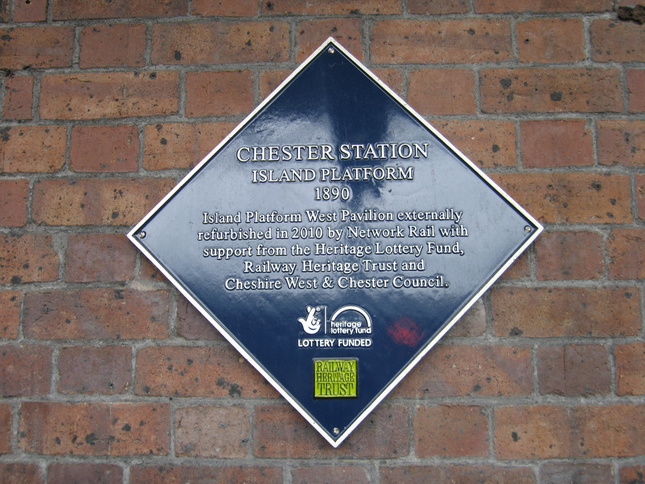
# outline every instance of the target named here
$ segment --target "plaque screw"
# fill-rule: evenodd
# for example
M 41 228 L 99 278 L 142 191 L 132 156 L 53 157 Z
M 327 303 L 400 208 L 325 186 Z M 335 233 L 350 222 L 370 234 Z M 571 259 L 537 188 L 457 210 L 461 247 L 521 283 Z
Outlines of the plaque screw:
M 334 429 L 333 427 L 333 432 L 336 436 L 337 435 L 340 433 L 340 429 L 336 427 Z
M 139 233 L 138 236 L 140 239 L 144 239 L 146 237 L 146 233 L 147 232 L 143 231 Z
M 328 52 L 328 53 L 333 54 L 335 51 L 336 50 L 332 47 L 329 47 Z
M 526 231 L 524 232 L 530 233 L 532 230 L 533 229 L 529 226 L 525 226 L 524 230 Z

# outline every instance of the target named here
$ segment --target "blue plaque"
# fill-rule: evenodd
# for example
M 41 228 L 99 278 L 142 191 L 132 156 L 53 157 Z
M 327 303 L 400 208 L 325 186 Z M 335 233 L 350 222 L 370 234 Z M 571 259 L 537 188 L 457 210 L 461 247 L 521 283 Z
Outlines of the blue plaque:
M 263 376 L 334 446 L 338 446 L 542 231 L 540 224 L 339 44 L 330 38 L 195 168 L 128 234 L 131 240 Z

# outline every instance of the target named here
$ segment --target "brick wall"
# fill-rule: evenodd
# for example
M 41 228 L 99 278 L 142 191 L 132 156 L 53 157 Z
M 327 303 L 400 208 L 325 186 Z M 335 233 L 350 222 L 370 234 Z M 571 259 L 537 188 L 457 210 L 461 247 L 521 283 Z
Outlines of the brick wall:
M 645 344 L 643 318 L 645 263 L 645 25 L 617 19 L 618 0 L 221 0 L 5 0 L 0 2 L 1 130 L 0 153 L 0 482 L 186 482 L 190 481 L 303 482 L 642 482 L 645 470 Z M 332 449 L 210 326 L 128 242 L 124 234 L 301 61 L 332 34 L 547 226 L 545 233 L 339 449 Z

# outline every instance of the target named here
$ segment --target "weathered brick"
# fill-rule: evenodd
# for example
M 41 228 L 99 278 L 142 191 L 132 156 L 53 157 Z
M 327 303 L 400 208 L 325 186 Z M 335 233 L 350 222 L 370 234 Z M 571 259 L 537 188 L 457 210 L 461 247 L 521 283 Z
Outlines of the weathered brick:
M 179 169 L 191 168 L 219 144 L 235 127 L 235 123 L 227 122 L 213 122 L 211 123 L 169 123 L 150 125 L 146 126 L 144 132 L 145 141 L 144 146 L 143 167 L 148 170 Z
M 253 109 L 253 80 L 251 71 L 217 71 L 215 72 L 189 72 L 186 76 L 186 115 L 191 116 L 205 116 L 240 115 L 247 114 Z
M 360 14 L 369 15 L 380 14 L 384 15 L 401 13 L 401 5 L 399 0 L 330 0 L 323 2 L 311 2 L 304 0 L 264 0 L 262 3 L 262 14 L 287 15 L 291 14 L 300 15 L 344 15 L 351 14 L 356 15 Z
M 537 279 L 542 280 L 558 280 L 597 279 L 604 276 L 604 264 L 603 238 L 601 233 L 582 231 L 560 231 L 541 234 L 535 244 L 535 249 L 537 264 Z
M 441 115 L 468 114 L 476 112 L 476 106 L 474 90 L 475 86 L 474 72 L 466 69 L 423 69 L 411 71 L 408 98 L 409 104 L 422 115 Z
M 263 100 L 270 94 L 290 75 L 292 71 L 284 70 L 271 70 L 267 71 L 262 71 L 260 74 L 260 85 L 259 89 L 260 93 L 260 99 Z
M 494 409 L 495 423 L 494 436 L 495 454 L 500 459 L 515 459 L 558 458 L 571 456 L 572 438 L 571 418 L 569 409 L 561 406 L 530 406 L 502 407 Z
M 52 246 L 52 236 L 47 234 L 24 234 L 20 235 L 0 235 L 0 284 L 16 284 L 34 282 L 55 281 L 58 276 L 58 255 Z
M 158 178 L 136 179 L 112 178 L 110 179 L 77 179 L 73 180 L 57 179 L 38 181 L 34 187 L 32 217 L 35 223 L 49 225 L 131 225 L 139 221 L 175 184 L 174 180 Z
M 551 337 L 575 336 L 588 337 L 635 336 L 640 332 L 640 294 L 637 287 L 604 288 L 576 288 L 572 287 L 542 288 L 524 288 L 500 287 L 492 290 L 494 332 L 498 336 Z
M 20 70 L 27 67 L 36 68 L 69 67 L 72 63 L 72 59 L 74 39 L 73 26 L 34 26 L 30 27 L 18 27 L 0 28 L 0 68 Z
M 13 434 L 12 427 L 12 404 L 0 403 L 0 454 L 7 454 L 12 452 L 12 435 Z
M 134 247 L 124 235 L 118 234 L 70 234 L 68 241 L 66 255 L 65 280 L 72 282 L 113 281 L 124 281 L 133 279 L 136 256 L 136 251 Z
M 614 474 L 611 465 L 602 464 L 570 463 L 548 463 L 542 466 L 540 470 L 540 482 L 547 484 L 559 484 L 567 482 L 571 483 L 600 484 L 604 484 L 610 482 L 614 482 Z
M 215 64 L 238 63 L 277 62 L 289 60 L 289 25 L 281 21 L 253 21 L 232 23 L 226 22 L 191 23 L 162 23 L 154 25 L 152 33 L 152 49 L 151 60 L 153 64 Z
M 296 62 L 302 62 L 329 37 L 332 36 L 359 60 L 363 60 L 362 37 L 361 29 L 362 25 L 361 19 L 356 18 L 338 18 L 334 19 L 310 20 L 299 23 L 297 27 L 296 48 Z
M 174 422 L 175 452 L 178 457 L 226 458 L 242 458 L 247 456 L 250 433 L 250 416 L 248 410 L 242 407 L 232 406 L 211 406 L 202 405 L 194 407 L 185 407 L 175 410 Z
M 51 369 L 51 348 L 43 345 L 0 345 L 0 397 L 17 397 L 46 395 L 50 392 Z
M 481 98 L 482 110 L 486 113 L 564 112 L 618 112 L 623 110 L 620 76 L 618 69 L 580 68 L 555 68 L 536 67 L 532 68 L 504 69 L 484 69 L 480 72 Z
M 620 165 L 634 167 L 641 167 L 645 166 L 645 121 L 609 120 L 599 120 L 598 125 L 598 160 L 600 164 L 607 165 Z
M 438 456 L 467 457 L 483 457 L 488 455 L 488 418 L 483 407 L 472 405 L 440 405 L 436 406 L 417 406 L 413 421 L 416 456 L 423 458 Z
M 128 346 L 77 347 L 60 348 L 58 363 L 59 379 L 57 388 L 59 392 L 71 394 L 77 393 L 86 394 L 96 393 L 101 394 L 114 394 L 123 393 L 129 388 L 132 376 L 132 349 Z
M 568 396 L 580 396 L 606 394 L 611 391 L 611 375 L 609 365 L 609 355 L 606 347 L 598 345 L 574 345 L 550 346 L 539 348 L 537 355 L 538 384 L 542 394 L 554 394 Z
M 48 482 L 71 483 L 91 483 L 89 482 L 104 484 L 121 484 L 123 481 L 123 469 L 117 465 L 98 463 L 52 463 L 47 469 Z
M 613 7 L 613 0 L 507 0 L 475 0 L 475 12 L 480 13 L 530 12 L 540 13 L 555 12 L 599 12 L 612 11 Z
M 645 175 L 636 175 L 635 177 L 637 202 L 638 212 L 638 219 L 645 219 Z
M 522 163 L 525 168 L 535 168 L 577 166 L 589 166 L 594 164 L 593 149 L 593 140 L 590 125 L 583 119 L 569 119 L 567 120 L 547 120 L 523 121 L 520 125 L 522 152 Z
M 531 269 L 530 264 L 529 251 L 525 251 L 519 258 L 514 261 L 511 265 L 501 276 L 501 280 L 520 279 L 527 278 L 531 276 Z
M 223 0 L 216 2 L 209 0 L 191 0 L 191 14 L 201 16 L 215 16 L 234 17 L 253 16 L 258 13 L 258 2 L 255 0 Z
M 44 483 L 43 477 L 39 466 L 35 464 L 21 463 L 10 463 L 4 462 L 0 464 L 0 481 L 6 484 L 21 484 L 25 483 L 34 484 Z
M 72 129 L 70 152 L 70 170 L 80 172 L 129 172 L 138 170 L 139 137 L 137 127 L 132 125 L 122 125 L 120 126 L 77 126 Z
M 472 337 L 484 335 L 487 327 L 486 310 L 482 300 L 481 299 L 476 302 L 456 324 L 452 327 L 446 337 Z
M 434 466 L 428 465 L 402 465 L 380 468 L 380 483 L 385 484 L 425 484 L 429 482 L 473 483 L 520 484 L 535 484 L 536 480 L 532 469 L 528 467 L 518 467 L 487 465 L 456 465 L 442 464 Z
M 71 291 L 59 290 L 31 292 L 25 296 L 24 311 L 24 331 L 27 336 L 38 339 L 135 339 L 166 338 L 168 333 L 168 294 L 166 290 L 142 291 L 131 289 L 117 289 L 97 288 Z
M 53 0 L 53 20 L 105 18 L 134 17 L 164 17 L 184 15 L 187 13 L 187 6 L 188 0 L 116 0 L 89 2 L 82 0 Z
M 296 468 L 291 471 L 293 484 L 321 484 L 331 482 L 350 482 L 354 484 L 367 484 L 371 482 L 367 473 L 367 468 L 362 466 L 343 465 L 335 464 L 333 465 L 327 465 L 309 466 Z
M 645 451 L 645 442 L 642 438 L 642 430 L 645 426 L 645 405 L 639 404 L 608 404 L 606 405 L 573 407 L 571 414 L 571 422 L 569 426 L 575 431 L 571 453 L 574 457 L 596 458 L 619 457 L 630 457 L 642 455 Z
M 502 166 L 517 166 L 516 143 L 516 134 L 515 123 L 511 121 L 485 120 L 437 120 L 430 123 L 458 149 L 479 166 L 486 168 Z
M 40 114 L 45 119 L 61 119 L 65 120 L 85 119 L 120 118 L 135 116 L 171 115 L 178 113 L 179 97 L 179 73 L 172 71 L 163 71 L 159 72 L 122 72 L 100 73 L 52 74 L 43 76 L 40 105 Z
M 186 299 L 182 297 L 177 302 L 177 315 L 176 326 L 177 334 L 182 337 L 189 340 L 223 340 L 223 338 L 217 329 Z
M 199 347 L 159 346 L 143 348 L 138 352 L 134 392 L 139 395 L 202 397 L 261 398 L 277 397 L 277 393 L 264 378 L 231 347 L 225 344 L 215 346 Z
M 626 72 L 629 112 L 641 112 L 645 111 L 645 69 L 627 69 Z
M 490 175 L 497 183 L 534 216 L 545 223 L 630 223 L 634 220 L 631 213 L 629 177 L 623 175 L 576 172 L 554 172 L 546 173 L 494 174 Z
M 282 404 L 257 406 L 255 410 L 254 428 L 254 453 L 256 457 L 301 458 L 335 457 L 344 456 L 355 458 L 392 458 L 409 454 L 409 430 L 407 407 L 400 405 L 380 405 L 343 443 L 341 447 L 334 449 L 292 408 Z
M 242 482 L 270 484 L 283 484 L 283 472 L 281 467 L 255 466 L 197 466 L 189 465 L 183 466 L 170 464 L 161 466 L 157 465 L 148 467 L 136 465 L 131 466 L 131 484 L 179 484 L 187 482 Z
M 645 394 L 645 343 L 640 342 L 628 343 L 630 344 L 616 345 L 615 350 L 617 389 L 616 391 L 618 395 L 641 395 Z
M 399 396 L 417 398 L 436 396 L 498 396 L 527 395 L 533 392 L 531 353 L 529 348 L 493 345 L 489 346 L 455 345 L 440 344 L 433 348 L 396 388 L 393 394 Z
M 371 33 L 371 60 L 376 63 L 411 63 L 415 64 L 432 63 L 455 63 L 496 62 L 513 58 L 511 43 L 510 23 L 504 19 L 463 19 L 459 20 L 381 20 L 376 22 Z
M 18 291 L 0 291 L 0 339 L 13 339 L 18 338 L 20 321 L 20 310 L 22 302 L 22 292 Z
M 25 179 L 18 179 L 12 180 L 3 178 L 0 182 L 0 226 L 7 226 L 18 227 L 26 225 L 27 215 L 27 203 L 29 191 L 29 181 Z
M 443 0 L 439 1 L 435 0 L 408 0 L 407 5 L 408 12 L 413 14 L 434 15 L 440 15 L 462 13 L 466 13 L 470 11 L 470 3 L 466 0 Z
M 404 80 L 402 75 L 401 70 L 392 68 L 375 68 L 370 71 L 387 86 L 396 93 L 400 96 L 403 96 L 404 88 Z
M 640 279 L 645 278 L 645 231 L 641 228 L 620 228 L 612 230 L 607 241 L 607 251 L 610 259 L 609 270 L 610 277 L 613 279 Z
M 9 22 L 10 20 L 11 14 L 10 10 L 11 4 L 11 2 L 2 2 L 0 5 L 0 21 L 5 22 Z
M 591 27 L 592 59 L 599 62 L 641 62 L 645 61 L 645 54 L 641 47 L 645 42 L 645 30 L 638 24 L 634 22 L 621 22 L 611 19 L 598 19 L 593 22 Z
M 517 39 L 519 59 L 522 62 L 570 62 L 583 61 L 585 57 L 583 24 L 582 19 L 572 18 L 557 19 L 549 18 L 537 18 L 517 23 Z
M 3 117 L 6 119 L 23 120 L 32 119 L 32 114 L 33 92 L 34 81 L 32 76 L 22 75 L 24 76 L 14 76 L 6 78 L 5 83 L 5 96 L 3 110 Z
M 83 27 L 80 38 L 80 51 L 79 66 L 83 68 L 121 66 L 141 66 L 145 65 L 144 54 L 146 43 L 146 26 L 142 24 L 114 24 L 110 25 L 99 24 Z
M 65 160 L 66 136 L 66 128 L 62 126 L 25 126 L 5 127 L 0 130 L 0 146 L 1 168 L 4 173 L 52 172 L 60 170 L 64 166 Z
M 620 484 L 637 484 L 645 478 L 645 465 L 636 465 L 634 466 L 626 466 L 620 469 Z
M 14 22 L 34 22 L 45 21 L 47 17 L 47 0 L 26 0 L 22 1 L 18 1 L 14 3 L 14 13 L 13 18 Z
M 77 403 L 53 402 L 26 402 L 21 405 L 18 444 L 22 450 L 32 453 L 58 455 L 107 455 L 114 456 L 137 455 L 167 455 L 169 450 L 170 412 L 167 404 L 159 403 L 105 403 L 99 402 Z

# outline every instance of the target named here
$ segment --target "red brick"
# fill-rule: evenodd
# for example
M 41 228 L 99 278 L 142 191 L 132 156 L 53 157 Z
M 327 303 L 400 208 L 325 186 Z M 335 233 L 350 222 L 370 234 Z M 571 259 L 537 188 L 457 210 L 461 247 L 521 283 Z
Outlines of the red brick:
M 186 116 L 208 116 L 239 115 L 247 114 L 252 110 L 254 102 L 253 97 L 253 80 L 251 71 L 218 71 L 214 72 L 189 72 L 186 76 Z
M 403 97 L 404 87 L 404 80 L 401 72 L 399 69 L 387 68 L 375 68 L 371 69 L 372 73 L 383 83 L 400 96 Z
M 626 72 L 628 99 L 629 112 L 641 112 L 645 111 L 645 69 L 641 70 L 635 69 L 627 69 Z
M 190 340 L 223 340 L 223 338 L 217 329 L 186 299 L 182 297 L 177 302 L 177 315 L 176 328 L 178 336 Z
M 0 64 L 3 68 L 19 70 L 27 67 L 36 68 L 71 67 L 74 42 L 73 26 L 34 26 L 32 27 L 20 27 L 0 28 Z
M 475 81 L 473 72 L 465 69 L 424 69 L 412 71 L 410 75 L 408 98 L 409 104 L 422 115 L 439 115 L 470 114 L 476 112 L 476 104 L 474 91 Z
M 645 474 L 645 465 L 626 466 L 620 469 L 620 484 L 639 484 L 639 481 L 643 481 Z
M 603 277 L 605 272 L 604 265 L 603 237 L 601 233 L 580 231 L 557 231 L 559 232 L 544 233 L 536 241 L 535 248 L 537 267 L 537 279 L 542 280 L 558 280 L 597 279 Z
M 409 429 L 407 408 L 402 405 L 379 405 L 373 413 L 360 424 L 338 449 L 332 448 L 301 415 L 286 404 L 257 406 L 255 410 L 254 427 L 254 455 L 259 458 L 275 457 L 282 458 L 318 458 L 322 457 L 381 458 L 393 458 L 408 455 L 409 449 Z
M 501 69 L 483 69 L 480 73 L 482 111 L 486 113 L 566 112 L 618 112 L 623 110 L 622 92 L 619 71 L 615 69 L 581 68 L 537 68 Z
M 302 62 L 324 42 L 328 38 L 332 36 L 345 48 L 361 61 L 363 58 L 362 39 L 362 35 L 361 31 L 362 25 L 361 19 L 355 18 L 345 18 L 339 19 L 310 20 L 298 23 L 296 41 L 296 62 Z
M 135 72 L 52 74 L 43 76 L 40 105 L 40 115 L 46 119 L 62 119 L 66 120 L 83 119 L 121 118 L 135 116 L 171 115 L 178 113 L 179 95 L 179 73 L 172 71 L 139 73 Z
M 385 484 L 425 484 L 429 482 L 446 482 L 462 484 L 476 483 L 517 484 L 536 484 L 533 470 L 528 467 L 519 467 L 484 465 L 452 465 L 442 464 L 434 466 L 428 465 L 402 465 L 380 468 L 380 483 Z
M 516 143 L 516 134 L 515 123 L 511 121 L 487 120 L 436 120 L 431 122 L 435 128 L 472 161 L 481 167 L 488 168 L 502 166 L 517 166 Z
M 284 70 L 271 70 L 269 71 L 264 71 L 260 72 L 260 99 L 264 99 L 270 94 L 290 75 L 292 71 Z
M 29 189 L 29 181 L 25 179 L 16 179 L 14 180 L 4 179 L 0 181 L 0 226 L 9 226 L 18 227 L 26 225 L 27 213 L 27 204 Z
M 32 76 L 12 76 L 5 79 L 5 95 L 3 111 L 3 118 L 8 119 L 23 120 L 32 119 L 33 88 L 34 82 Z
M 174 180 L 159 178 L 130 179 L 118 178 L 109 178 L 105 179 L 77 179 L 73 180 L 57 179 L 38 181 L 34 187 L 32 217 L 35 223 L 49 225 L 131 225 L 139 221 L 175 184 Z
M 600 120 L 598 123 L 598 160 L 600 164 L 607 165 L 620 165 L 632 167 L 641 167 L 645 166 L 645 121 L 609 120 Z
M 130 484 L 180 484 L 188 482 L 246 483 L 281 484 L 283 480 L 283 472 L 282 467 L 238 466 L 198 466 L 188 465 L 184 466 L 167 464 L 162 466 L 158 465 L 148 467 L 136 465 L 131 466 Z
M 126 281 L 134 278 L 134 270 L 136 258 L 136 251 L 134 247 L 124 235 L 118 234 L 70 234 L 66 254 L 65 280 L 72 282 L 87 282 L 98 281 L 102 282 L 115 281 Z
M 645 231 L 641 228 L 621 228 L 612 230 L 607 241 L 607 251 L 610 259 L 609 272 L 611 279 L 640 279 L 645 278 Z
M 145 65 L 144 54 L 146 43 L 146 26 L 142 24 L 116 24 L 110 25 L 98 24 L 84 27 L 81 33 L 80 42 L 81 46 L 79 64 L 80 68 L 123 66 L 141 66 Z
M 456 337 L 469 337 L 482 336 L 486 331 L 487 325 L 486 310 L 482 300 L 480 298 L 451 329 L 447 335 L 449 338 Z
M 353 484 L 366 484 L 371 482 L 367 473 L 367 467 L 355 465 L 349 465 L 336 464 L 332 465 L 324 465 L 300 467 L 292 470 L 292 482 L 295 484 L 323 484 L 331 482 L 350 482 Z
M 645 394 L 645 343 L 640 342 L 628 343 L 630 344 L 616 345 L 615 350 L 617 389 L 616 391 L 618 395 L 641 395 Z
M 129 172 L 138 170 L 139 139 L 137 127 L 132 125 L 123 125 L 121 126 L 76 126 L 72 130 L 70 153 L 70 170 L 78 172 Z
M 105 403 L 99 402 L 77 403 L 53 402 L 26 402 L 21 405 L 19 429 L 19 447 L 26 452 L 55 455 L 106 455 L 115 456 L 138 455 L 167 455 L 169 450 L 170 412 L 167 404 L 159 403 Z
M 14 5 L 14 13 L 13 18 L 14 22 L 34 22 L 45 21 L 47 18 L 47 0 L 25 0 L 21 1 L 16 1 Z
M 0 338 L 5 339 L 13 339 L 18 338 L 20 321 L 20 310 L 22 302 L 22 293 L 19 291 L 0 291 Z
M 178 457 L 226 458 L 243 458 L 247 456 L 251 425 L 249 411 L 242 407 L 232 406 L 211 406 L 202 405 L 194 407 L 185 407 L 175 410 L 174 422 L 175 452 Z
M 42 126 L 25 126 L 5 127 L 0 130 L 0 154 L 2 162 L 2 171 L 6 173 L 52 172 L 60 170 L 65 164 L 66 135 L 67 129 L 63 126 Z
M 530 348 L 494 345 L 488 346 L 454 345 L 441 344 L 433 348 L 429 353 L 394 390 L 394 395 L 412 398 L 420 398 L 438 396 L 498 396 L 527 395 L 533 393 L 531 353 Z
M 227 122 L 215 122 L 211 123 L 166 123 L 146 126 L 144 132 L 145 141 L 144 146 L 143 167 L 148 170 L 179 169 L 192 168 L 217 146 L 235 127 L 235 123 Z
M 24 234 L 20 235 L 0 235 L 0 284 L 19 284 L 23 283 L 53 281 L 58 278 L 58 255 L 52 246 L 52 236 L 45 234 Z
M 151 60 L 153 64 L 215 64 L 238 63 L 279 62 L 289 60 L 289 25 L 281 21 L 254 21 L 250 22 L 162 23 L 153 26 Z
M 380 14 L 384 15 L 401 13 L 401 5 L 399 0 L 330 0 L 323 2 L 312 2 L 305 0 L 264 0 L 262 3 L 262 13 L 272 15 L 286 15 L 290 14 L 303 15 L 336 15 L 359 14 L 369 15 Z
M 2 2 L 0 5 L 0 21 L 5 22 L 9 22 L 10 20 L 11 14 L 10 10 L 11 6 L 11 2 Z
M 538 348 L 537 358 L 538 382 L 541 394 L 552 394 L 568 396 L 582 396 L 604 394 L 611 392 L 611 374 L 609 366 L 609 355 L 607 349 L 600 345 L 575 345 L 551 346 Z
M 585 60 L 585 42 L 582 19 L 571 18 L 567 19 L 538 18 L 517 23 L 517 39 L 519 58 L 520 62 L 573 62 Z
M 53 0 L 53 20 L 105 18 L 134 17 L 165 17 L 186 15 L 188 0 L 108 0 L 88 2 L 84 0 Z
M 0 406 L 0 454 L 6 454 L 11 453 L 12 449 L 12 444 L 11 444 L 13 432 L 12 427 L 12 405 L 3 403 Z
M 540 474 L 541 482 L 547 484 L 574 483 L 597 484 L 605 484 L 609 482 L 614 482 L 614 475 L 611 465 L 603 464 L 589 464 L 576 462 L 574 463 L 548 463 L 542 466 L 540 470 Z
M 56 290 L 28 293 L 25 298 L 24 321 L 24 334 L 37 339 L 137 339 L 166 338 L 168 333 L 168 292 L 163 290 L 147 291 L 140 291 L 133 289 L 119 289 L 98 288 L 69 291 Z
M 638 219 L 645 219 L 645 175 L 635 175 L 636 188 L 636 192 L 638 212 Z
M 645 405 L 640 404 L 618 404 L 614 405 L 582 406 L 573 408 L 573 426 L 577 431 L 575 443 L 579 442 L 572 453 L 576 456 L 583 456 L 587 458 L 628 457 L 641 456 L 645 451 L 645 442 L 642 438 L 642 430 L 645 426 Z
M 438 15 L 462 13 L 466 13 L 470 11 L 470 3 L 466 0 L 443 0 L 439 1 L 435 0 L 408 0 L 407 5 L 408 12 L 413 14 L 432 15 Z
M 413 422 L 416 455 L 421 458 L 439 456 L 462 457 L 484 457 L 488 455 L 488 420 L 485 410 L 481 407 L 473 405 L 440 405 L 436 406 L 417 406 Z
M 371 50 L 371 60 L 376 63 L 410 63 L 414 64 L 433 63 L 463 63 L 496 62 L 513 58 L 510 25 L 506 19 L 461 19 L 457 20 L 385 20 L 377 21 L 371 32 L 372 45 Z
M 515 260 L 507 270 L 501 275 L 501 280 L 525 279 L 531 276 L 531 271 L 529 253 L 528 251 L 525 251 L 519 258 Z
M 200 347 L 159 346 L 143 348 L 138 352 L 134 392 L 139 395 L 200 397 L 262 398 L 277 397 L 277 393 L 262 376 L 233 349 L 227 344 L 214 346 Z
M 637 287 L 605 288 L 580 288 L 568 287 L 546 288 L 523 288 L 501 287 L 492 291 L 494 331 L 497 336 L 549 337 L 591 337 L 636 336 L 640 330 L 640 295 Z
M 645 30 L 638 24 L 634 22 L 623 22 L 607 19 L 598 19 L 593 22 L 591 27 L 592 59 L 599 62 L 641 62 L 645 61 L 645 54 L 641 47 L 645 42 Z
M 633 219 L 630 203 L 630 178 L 623 175 L 576 172 L 553 172 L 549 173 L 492 174 L 492 178 L 530 213 L 544 223 L 631 223 Z
M 60 393 L 103 394 L 116 394 L 126 392 L 130 385 L 132 374 L 132 349 L 128 346 L 104 346 L 100 347 L 65 347 L 60 349 L 58 362 L 59 380 L 57 388 Z
M 0 345 L 0 396 L 5 397 L 17 397 L 46 395 L 50 392 L 51 369 L 51 348 L 41 345 Z
M 480 13 L 505 13 L 534 12 L 538 13 L 545 12 L 599 12 L 612 11 L 613 7 L 613 0 L 475 0 L 475 12 Z
M 52 463 L 48 468 L 47 474 L 48 478 L 48 482 L 69 483 L 84 483 L 117 484 L 123 483 L 123 469 L 117 465 L 96 463 Z
M 567 120 L 547 120 L 523 121 L 520 125 L 522 150 L 522 163 L 525 168 L 535 168 L 577 166 L 588 166 L 594 164 L 593 151 L 593 140 L 591 132 L 591 126 L 583 119 L 569 119 Z
M 255 0 L 222 0 L 215 2 L 208 0 L 192 0 L 191 5 L 191 14 L 201 16 L 228 16 L 232 17 L 255 16 L 258 12 L 258 2 Z
M 43 477 L 40 469 L 37 464 L 17 463 L 8 463 L 4 462 L 0 464 L 0 481 L 6 484 L 25 484 L 23 483 L 35 484 L 44 483 Z

